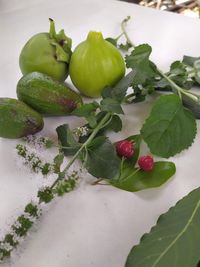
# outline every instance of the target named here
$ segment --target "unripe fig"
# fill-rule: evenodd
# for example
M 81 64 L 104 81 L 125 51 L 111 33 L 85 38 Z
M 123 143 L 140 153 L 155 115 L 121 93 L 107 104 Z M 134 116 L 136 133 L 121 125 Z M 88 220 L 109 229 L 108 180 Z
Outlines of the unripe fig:
M 125 65 L 124 60 L 118 49 L 110 43 L 104 39 L 101 32 L 94 32 L 90 31 L 88 35 L 87 39 L 83 42 L 78 45 L 73 53 L 71 58 L 69 70 L 71 79 L 73 83 L 77 88 L 80 92 L 87 96 L 92 97 L 98 97 L 106 86 L 113 86 L 124 76 L 125 72 Z
M 71 54 L 71 46 L 72 42 L 70 38 L 65 35 L 64 30 L 62 30 L 57 34 L 55 30 L 54 21 L 50 18 L 50 33 L 39 33 L 30 38 L 23 48 L 20 55 L 19 62 L 20 68 L 23 75 L 30 73 L 35 71 L 43 73 L 48 75 L 59 81 L 63 81 L 67 78 L 68 74 L 68 65 L 70 60 Z

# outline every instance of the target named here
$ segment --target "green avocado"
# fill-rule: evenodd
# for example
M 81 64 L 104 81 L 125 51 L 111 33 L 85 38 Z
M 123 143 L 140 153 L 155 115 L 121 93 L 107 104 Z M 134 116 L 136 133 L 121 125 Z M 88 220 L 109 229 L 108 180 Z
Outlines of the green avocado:
M 82 104 L 82 99 L 80 95 L 71 89 L 64 83 L 53 80 L 52 78 L 44 74 L 37 72 L 32 72 L 22 77 L 19 81 L 17 85 L 17 93 L 18 99 L 24 102 L 39 112 L 46 115 L 54 115 L 52 116 L 61 115 L 66 115 L 71 113 L 74 109 Z
M 18 100 L 10 98 L 0 98 L 0 137 L 9 138 L 18 138 L 32 134 L 33 134 L 39 131 L 43 128 L 44 124 L 42 116 L 24 103 Z

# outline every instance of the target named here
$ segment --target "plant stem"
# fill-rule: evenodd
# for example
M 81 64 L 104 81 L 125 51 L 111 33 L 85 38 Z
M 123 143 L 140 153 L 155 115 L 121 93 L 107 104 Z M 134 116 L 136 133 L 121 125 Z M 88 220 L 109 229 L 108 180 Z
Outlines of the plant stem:
M 121 22 L 121 28 L 122 32 L 124 35 L 127 41 L 130 45 L 132 45 L 133 48 L 135 48 L 135 44 L 132 42 L 127 33 L 126 29 L 126 25 L 127 23 L 131 18 L 132 17 L 128 16 Z
M 158 68 L 157 70 L 163 78 L 164 78 L 168 81 L 172 88 L 173 89 L 175 89 L 178 93 L 180 97 L 180 93 L 181 94 L 185 95 L 190 98 L 195 102 L 198 104 L 200 104 L 200 96 L 194 93 L 190 92 L 189 92 L 186 90 L 185 90 L 179 86 L 171 79 L 165 74 L 160 70 Z
M 159 69 L 157 67 L 157 70 L 161 76 L 167 80 L 171 86 L 173 91 L 175 90 L 178 94 L 181 99 L 182 97 L 181 93 L 182 94 L 188 97 L 194 101 L 195 103 L 200 105 L 200 95 L 193 93 L 194 92 L 189 92 L 186 90 L 177 85 L 174 81 Z M 129 36 L 126 30 L 126 24 L 130 19 L 131 18 L 129 15 L 128 17 L 124 19 L 121 23 L 121 28 L 128 43 L 134 48 L 135 48 L 135 44 L 133 43 L 129 37 Z M 130 97 L 132 96 L 131 94 Z M 126 100 L 128 100 L 127 98 Z M 128 97 L 129 99 L 129 96 Z
M 111 114 L 109 111 L 101 120 L 93 131 L 89 137 L 86 141 L 79 149 L 74 155 L 70 161 L 68 163 L 62 172 L 62 173 L 66 174 L 66 173 L 71 166 L 78 157 L 80 154 L 88 145 L 94 138 L 99 131 L 103 126 L 110 118 Z M 58 177 L 54 182 L 50 188 L 51 189 L 53 189 L 55 186 L 62 178 Z

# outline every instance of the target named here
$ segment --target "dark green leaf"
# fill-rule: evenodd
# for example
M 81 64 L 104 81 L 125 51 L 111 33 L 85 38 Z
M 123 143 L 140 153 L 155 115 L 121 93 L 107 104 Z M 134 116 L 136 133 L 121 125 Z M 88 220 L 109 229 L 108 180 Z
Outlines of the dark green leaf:
M 193 191 L 181 200 L 172 208 L 170 208 L 168 212 L 160 216 L 157 222 L 157 225 L 152 228 L 150 232 L 142 237 L 139 245 L 133 247 L 126 261 L 125 267 L 172 267 L 170 266 L 179 267 L 197 267 L 200 257 L 199 251 L 200 237 L 200 233 L 199 229 L 200 225 L 200 188 Z
M 89 127 L 93 129 L 94 128 L 97 126 L 97 121 L 96 116 L 92 115 L 87 117 L 86 118 L 87 122 L 88 120 Z
M 126 62 L 127 68 L 131 68 L 136 71 L 136 74 L 134 80 L 134 84 L 142 84 L 149 78 L 154 77 L 156 73 L 155 71 L 156 67 L 155 66 L 149 59 L 149 57 L 152 51 L 152 48 L 147 44 L 143 44 L 136 47 L 135 48 L 131 53 L 130 55 L 126 56 Z
M 182 103 L 178 96 L 174 94 L 166 95 L 159 97 L 156 101 L 148 118 L 144 124 L 141 130 L 141 134 L 144 140 L 148 145 L 150 149 L 151 153 L 160 156 L 167 158 L 181 152 L 182 150 L 186 149 L 191 145 L 194 140 L 196 133 L 196 122 L 193 114 L 182 106 Z
M 103 98 L 111 98 L 115 99 L 120 102 L 123 100 L 126 94 L 127 90 L 130 86 L 132 86 L 136 73 L 136 72 L 137 71 L 133 70 L 130 72 L 125 76 L 113 87 L 107 87 L 103 90 L 102 95 Z
M 176 170 L 174 163 L 170 162 L 156 162 L 152 171 L 148 172 L 146 172 L 137 168 L 135 168 L 130 164 L 126 162 L 124 162 L 121 172 L 121 174 L 118 180 L 111 180 L 110 183 L 114 186 L 127 191 L 133 192 L 142 190 L 150 188 L 158 187 L 165 183 L 171 176 L 173 176 Z
M 57 133 L 58 137 L 58 139 L 62 147 L 61 148 L 61 149 L 65 155 L 72 155 L 76 153 L 76 152 L 80 147 L 80 145 L 75 139 L 72 132 L 67 124 L 63 124 L 56 128 Z
M 194 63 L 195 78 L 195 80 L 199 85 L 200 83 L 200 58 L 198 61 L 197 59 Z
M 187 66 L 182 62 L 178 61 L 176 61 L 171 64 L 170 71 L 167 75 L 177 84 L 181 87 L 188 89 L 190 89 L 192 86 L 194 82 L 192 78 L 189 75 L 187 70 Z
M 116 39 L 109 37 L 105 39 L 107 41 L 116 47 L 117 47 L 117 39 Z
M 112 179 L 119 176 L 120 164 L 120 160 L 117 155 L 116 153 L 115 146 L 107 139 L 103 138 L 102 137 L 101 142 L 95 143 L 95 145 L 88 147 L 87 159 L 85 163 L 86 169 L 87 169 L 89 173 L 98 178 L 101 178 Z
M 200 102 L 199 104 L 194 101 L 190 98 L 184 95 L 182 95 L 182 97 L 183 103 L 185 107 L 191 110 L 194 115 L 196 119 L 200 119 Z
M 131 44 L 127 41 L 125 44 L 121 43 L 120 45 L 119 43 L 119 47 L 121 50 L 128 51 L 131 47 L 132 49 L 132 44 Z
M 92 150 L 96 148 L 97 147 L 102 146 L 100 145 L 104 143 L 105 141 L 106 143 L 107 137 L 106 136 L 98 136 L 94 138 L 87 147 L 88 148 L 92 149 Z
M 129 162 L 133 168 L 136 163 L 138 159 L 140 151 L 141 137 L 141 135 L 134 135 L 132 136 L 131 136 L 127 138 L 126 139 L 132 142 L 133 142 L 134 149 L 134 153 L 132 157 L 128 159 L 127 158 L 127 162 Z
M 184 56 L 182 62 L 187 65 L 193 67 L 193 65 L 195 61 L 200 59 L 200 57 L 194 57 L 188 56 Z
M 122 122 L 121 118 L 117 115 L 113 115 L 111 120 L 109 124 L 104 128 L 103 129 L 107 131 L 107 130 L 110 131 L 118 132 L 122 130 Z
M 85 104 L 80 107 L 77 108 L 70 114 L 81 117 L 86 117 L 86 118 L 88 117 L 96 111 L 99 106 L 99 105 L 95 100 L 94 102 L 88 103 Z
M 120 104 L 116 99 L 110 98 L 106 98 L 102 100 L 101 103 L 101 109 L 102 111 L 106 111 L 118 114 L 124 114 L 124 113 Z

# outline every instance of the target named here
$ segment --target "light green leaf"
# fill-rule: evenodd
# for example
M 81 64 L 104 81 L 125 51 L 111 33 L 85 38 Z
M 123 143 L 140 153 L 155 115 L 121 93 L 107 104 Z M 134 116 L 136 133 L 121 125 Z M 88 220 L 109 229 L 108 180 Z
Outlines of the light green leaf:
M 196 267 L 200 258 L 199 248 L 200 240 L 200 188 L 193 191 L 176 204 L 176 206 L 172 208 L 165 214 L 159 217 L 157 225 L 152 228 L 149 234 L 146 234 L 142 237 L 139 245 L 133 247 L 127 259 L 125 267 Z
M 188 148 L 193 143 L 196 133 L 196 122 L 194 116 L 192 112 L 182 106 L 182 103 L 178 96 L 174 94 L 169 95 L 165 95 L 158 98 L 155 103 L 149 116 L 146 121 L 141 130 L 141 134 L 144 140 L 148 145 L 152 154 L 167 158 L 181 152 L 183 150 Z

